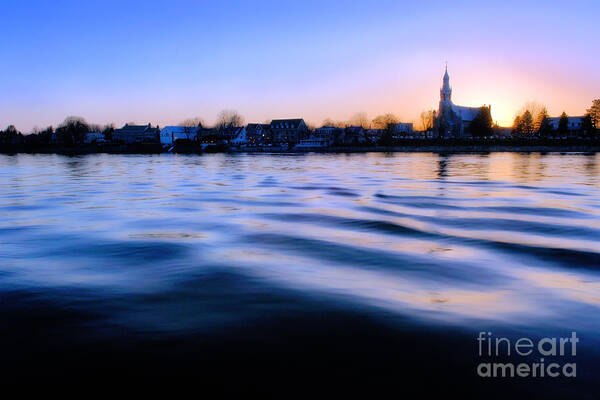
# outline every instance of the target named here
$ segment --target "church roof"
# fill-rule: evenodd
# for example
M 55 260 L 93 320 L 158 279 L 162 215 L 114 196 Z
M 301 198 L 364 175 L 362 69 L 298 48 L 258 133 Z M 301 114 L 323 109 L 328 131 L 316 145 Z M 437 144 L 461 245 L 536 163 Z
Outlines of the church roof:
M 454 105 L 453 103 L 452 107 L 453 111 L 459 116 L 461 117 L 463 121 L 470 121 L 474 120 L 477 115 L 478 115 L 480 111 L 480 107 L 470 107 Z

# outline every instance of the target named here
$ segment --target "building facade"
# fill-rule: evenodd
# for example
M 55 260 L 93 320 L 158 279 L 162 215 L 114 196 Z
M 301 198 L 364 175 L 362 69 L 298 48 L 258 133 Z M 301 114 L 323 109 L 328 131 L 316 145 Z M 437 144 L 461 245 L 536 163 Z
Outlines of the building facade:
M 568 132 L 576 132 L 580 131 L 584 129 L 584 122 L 585 116 L 575 116 L 573 117 L 568 117 L 567 128 Z M 561 117 L 548 117 L 547 121 L 550 127 L 555 131 L 557 131 L 559 127 Z
M 297 143 L 308 135 L 309 130 L 303 119 L 279 119 L 277 120 L 272 120 L 270 124 L 270 129 L 273 136 L 273 142 L 280 143 Z
M 272 142 L 272 134 L 270 128 L 270 124 L 249 123 L 246 127 L 246 132 L 248 144 L 253 145 L 259 145 Z
M 393 136 L 399 138 L 409 137 L 413 135 L 413 123 L 395 123 L 388 125 L 391 130 Z
M 152 127 L 151 124 L 145 125 L 132 125 L 126 124 L 121 128 L 115 130 L 112 135 L 113 141 L 115 142 L 128 144 L 149 142 L 156 143 L 160 141 L 160 129 L 157 127 Z

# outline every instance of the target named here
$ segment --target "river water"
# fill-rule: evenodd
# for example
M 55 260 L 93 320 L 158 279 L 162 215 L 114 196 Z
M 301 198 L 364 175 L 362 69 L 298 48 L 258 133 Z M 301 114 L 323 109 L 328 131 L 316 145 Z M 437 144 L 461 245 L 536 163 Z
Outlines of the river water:
M 500 390 L 527 390 L 540 395 L 562 391 L 588 395 L 594 392 L 600 340 L 600 154 L 493 153 L 489 154 L 372 153 L 364 154 L 330 154 L 90 155 L 74 157 L 55 155 L 0 155 L 0 313 L 5 361 L 12 363 L 13 376 L 114 373 L 120 376 L 135 375 L 196 374 L 199 364 L 214 363 L 213 376 L 241 382 L 253 366 L 267 374 L 278 373 L 283 382 L 277 389 L 287 390 L 299 377 L 331 389 L 359 376 L 366 390 L 391 380 L 458 382 L 484 393 L 476 373 L 478 333 L 482 331 L 509 338 L 569 337 L 575 331 L 579 338 L 577 378 L 556 383 L 548 380 L 492 380 Z M 274 365 L 288 365 L 289 374 Z

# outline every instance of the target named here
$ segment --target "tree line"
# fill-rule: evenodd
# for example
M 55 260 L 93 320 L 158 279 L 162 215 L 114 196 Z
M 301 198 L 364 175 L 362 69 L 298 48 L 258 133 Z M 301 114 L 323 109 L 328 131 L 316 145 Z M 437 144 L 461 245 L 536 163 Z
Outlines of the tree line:
M 80 144 L 84 142 L 86 134 L 93 132 L 101 132 L 107 141 L 111 140 L 116 127 L 112 124 L 102 126 L 89 123 L 82 117 L 70 116 L 55 128 L 51 126 L 41 129 L 35 129 L 31 134 L 23 135 L 15 126 L 10 125 L 5 129 L 0 131 L 0 144 L 7 145 L 14 145 L 23 144 L 27 146 L 36 147 L 50 145 L 54 137 L 60 137 L 62 143 L 68 146 Z M 563 111 L 556 130 L 550 123 L 547 108 L 542 104 L 530 102 L 523 107 L 515 118 L 512 129 L 513 138 L 540 138 L 556 136 L 562 137 L 569 136 L 570 131 L 568 115 Z M 341 128 L 346 128 L 352 126 L 359 126 L 365 129 L 376 129 L 382 131 L 379 145 L 392 145 L 398 139 L 394 139 L 393 124 L 400 123 L 400 118 L 392 113 L 381 114 L 372 119 L 368 118 L 365 112 L 354 113 L 347 121 L 335 121 L 329 118 L 323 121 L 322 126 L 331 126 Z M 489 108 L 484 106 L 469 126 L 469 133 L 475 138 L 492 136 L 497 126 L 494 125 Z M 600 99 L 595 99 L 583 118 L 581 130 L 578 134 L 585 133 L 590 136 L 598 136 L 600 129 Z M 231 128 L 244 126 L 244 117 L 234 110 L 223 110 L 218 115 L 213 128 L 217 132 Z M 420 115 L 420 127 L 422 131 L 429 131 L 435 128 L 436 114 L 434 110 L 425 110 Z M 197 117 L 184 120 L 179 124 L 188 127 L 197 127 L 208 128 L 203 119 Z
M 572 131 L 569 125 L 569 117 L 564 111 L 560 117 L 556 130 L 551 123 L 546 106 L 536 103 L 527 103 L 515 118 L 512 129 L 513 136 L 526 138 L 531 137 L 550 137 L 555 136 L 564 137 L 569 135 Z M 583 117 L 581 126 L 577 135 L 586 134 L 590 136 L 595 136 L 600 128 L 600 99 L 594 99 L 591 106 Z

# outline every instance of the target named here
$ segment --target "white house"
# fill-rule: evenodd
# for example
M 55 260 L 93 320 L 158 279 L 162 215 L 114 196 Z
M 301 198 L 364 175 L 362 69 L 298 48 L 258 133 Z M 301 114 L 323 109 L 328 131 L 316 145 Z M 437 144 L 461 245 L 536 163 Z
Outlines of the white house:
M 165 126 L 160 132 L 160 140 L 161 144 L 166 145 L 170 145 L 174 144 L 176 140 L 182 139 L 186 139 L 194 141 L 196 140 L 198 133 L 202 128 L 200 127 L 171 126 Z
M 246 127 L 241 127 L 235 137 L 231 139 L 230 144 L 234 145 L 235 146 L 239 146 L 248 144 L 248 138 L 247 131 Z
M 579 116 L 573 117 L 568 117 L 568 121 L 567 128 L 570 131 L 580 131 L 583 127 L 583 122 L 585 117 Z M 547 119 L 549 124 L 553 130 L 558 130 L 559 125 L 561 117 L 551 117 Z

